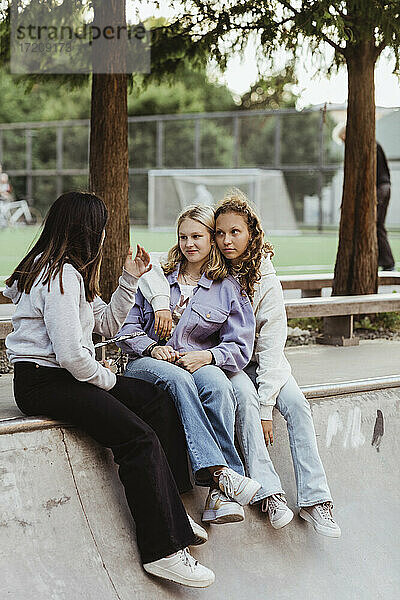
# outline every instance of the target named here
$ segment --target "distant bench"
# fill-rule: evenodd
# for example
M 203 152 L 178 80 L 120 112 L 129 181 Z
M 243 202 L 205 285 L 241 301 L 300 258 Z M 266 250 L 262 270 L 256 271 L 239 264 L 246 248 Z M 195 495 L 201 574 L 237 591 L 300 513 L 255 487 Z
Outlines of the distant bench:
M 330 273 L 325 274 L 286 275 L 279 276 L 280 281 L 284 290 L 300 289 L 302 293 L 302 298 L 317 297 L 321 296 L 322 289 L 332 287 L 334 274 Z M 379 286 L 394 285 L 400 285 L 400 271 L 388 272 L 382 271 L 378 273 L 379 281 Z M 3 296 L 2 292 L 5 288 L 0 286 L 0 304 L 11 303 L 10 299 Z M 163 254 L 161 253 L 153 253 L 156 254 Z
M 7 298 L 9 297 L 4 296 L 2 292 L 3 292 L 5 288 L 6 287 L 2 286 L 0 288 L 0 304 L 9 304 L 11 303 L 11 299 Z
M 315 274 L 293 275 L 287 275 L 279 276 L 282 286 L 284 290 L 300 289 L 302 292 L 302 297 L 305 298 L 321 296 L 322 289 L 332 287 L 334 275 L 330 273 L 325 274 Z M 381 271 L 377 274 L 379 279 L 378 286 L 395 285 L 400 285 L 400 272 L 395 271 L 391 272 L 387 271 Z
M 349 296 L 321 297 L 294 299 L 285 299 L 286 314 L 288 318 L 324 317 L 324 333 L 316 340 L 320 343 L 345 346 L 358 344 L 358 338 L 353 335 L 353 316 L 368 313 L 393 312 L 400 312 L 400 294 L 373 294 L 369 295 Z M 12 330 L 11 317 L 14 310 L 14 306 L 5 305 L 0 312 L 0 339 L 4 339 Z
M 291 299 L 285 299 L 286 314 L 288 318 L 298 318 L 323 317 L 323 334 L 317 339 L 318 343 L 343 346 L 356 345 L 360 342 L 353 334 L 353 316 L 367 313 L 396 312 L 400 311 L 400 294 L 373 294 L 369 295 L 322 297 Z
M 288 319 L 295 318 L 323 317 L 324 333 L 316 340 L 320 343 L 336 345 L 358 345 L 358 338 L 353 335 L 353 315 L 387 312 L 400 312 L 400 294 L 372 294 L 369 295 L 321 297 L 293 299 L 285 299 L 286 312 Z M 0 339 L 4 339 L 12 330 L 11 318 L 14 311 L 14 305 L 2 304 L 0 308 Z

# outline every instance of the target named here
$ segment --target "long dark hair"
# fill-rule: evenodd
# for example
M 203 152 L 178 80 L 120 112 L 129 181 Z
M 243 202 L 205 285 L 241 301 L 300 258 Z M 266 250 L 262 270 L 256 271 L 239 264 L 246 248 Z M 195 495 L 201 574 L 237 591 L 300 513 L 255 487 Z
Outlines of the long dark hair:
M 90 303 L 98 293 L 99 281 L 99 273 L 102 257 L 102 236 L 107 220 L 107 209 L 103 201 L 94 194 L 85 192 L 70 192 L 60 195 L 50 208 L 44 222 L 41 234 L 35 245 L 22 260 L 7 280 L 5 285 L 10 286 L 16 281 L 18 290 L 29 294 L 36 279 L 41 273 L 40 281 L 50 289 L 50 283 L 58 274 L 61 291 L 63 294 L 62 274 L 64 265 L 68 263 L 75 267 L 83 277 L 86 298 Z
M 215 213 L 215 222 L 220 214 L 235 213 L 241 215 L 244 219 L 247 225 L 250 237 L 248 245 L 238 264 L 234 265 L 229 261 L 225 260 L 229 266 L 229 272 L 236 277 L 243 288 L 244 288 L 251 300 L 253 300 L 256 283 L 260 281 L 261 277 L 261 266 L 262 258 L 269 254 L 273 256 L 273 247 L 269 242 L 264 240 L 264 234 L 260 219 L 248 201 L 244 193 L 237 189 L 232 189 L 224 198 L 217 207 Z

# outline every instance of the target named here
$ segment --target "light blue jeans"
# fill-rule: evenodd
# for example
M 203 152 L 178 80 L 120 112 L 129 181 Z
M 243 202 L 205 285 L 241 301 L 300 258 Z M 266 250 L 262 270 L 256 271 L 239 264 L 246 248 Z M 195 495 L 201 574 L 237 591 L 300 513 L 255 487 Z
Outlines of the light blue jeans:
M 236 400 L 231 383 L 220 368 L 212 365 L 203 366 L 192 374 L 180 367 L 169 362 L 148 357 L 143 357 L 128 361 L 125 376 L 144 380 L 154 384 L 169 392 L 175 403 L 183 425 L 186 437 L 189 456 L 194 473 L 211 466 L 227 466 L 239 473 L 244 475 L 244 468 L 234 444 Z
M 297 506 L 310 506 L 323 502 L 332 500 L 325 473 L 319 454 L 310 406 L 292 375 L 288 381 L 281 389 L 276 402 L 276 407 L 287 422 L 290 446 L 297 487 Z M 235 392 L 237 403 L 236 432 L 242 451 L 247 475 L 257 480 L 262 486 L 251 503 L 259 501 L 272 494 L 283 492 L 281 483 L 270 458 L 264 438 L 260 416 L 259 398 L 252 379 L 255 383 L 255 364 L 251 363 L 246 369 L 247 375 L 244 371 L 229 377 Z

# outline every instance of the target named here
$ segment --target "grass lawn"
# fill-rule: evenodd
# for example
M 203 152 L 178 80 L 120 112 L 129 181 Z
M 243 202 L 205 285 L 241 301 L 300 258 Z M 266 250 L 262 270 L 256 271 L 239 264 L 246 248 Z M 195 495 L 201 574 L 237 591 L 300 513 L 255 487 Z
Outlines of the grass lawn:
M 337 236 L 329 233 L 324 234 L 306 233 L 299 236 L 271 236 L 270 240 L 274 246 L 275 250 L 274 263 L 279 274 L 294 274 L 318 272 L 329 272 L 333 270 L 337 248 Z M 12 229 L 0 229 L 0 276 L 8 275 L 27 251 L 38 232 L 38 228 L 28 226 Z M 150 232 L 146 228 L 136 227 L 131 229 L 131 243 L 139 243 L 149 250 L 158 251 L 165 251 L 175 243 L 175 234 L 171 232 Z M 395 257 L 400 256 L 400 236 L 392 235 L 390 239 L 393 252 Z

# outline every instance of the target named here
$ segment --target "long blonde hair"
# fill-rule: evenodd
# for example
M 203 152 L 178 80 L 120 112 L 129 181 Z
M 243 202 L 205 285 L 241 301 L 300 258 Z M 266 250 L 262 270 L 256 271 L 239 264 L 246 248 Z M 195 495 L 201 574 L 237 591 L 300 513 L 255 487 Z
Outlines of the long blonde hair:
M 179 246 L 179 230 L 181 225 L 185 219 L 191 219 L 196 221 L 205 226 L 210 234 L 212 243 L 209 257 L 202 267 L 201 272 L 208 278 L 212 280 L 220 280 L 225 278 L 229 273 L 228 266 L 223 259 L 219 251 L 216 247 L 214 241 L 215 217 L 213 208 L 209 206 L 197 205 L 190 206 L 178 216 L 177 225 L 177 234 L 178 242 L 169 250 L 167 260 L 162 266 L 166 276 L 174 271 L 179 264 L 182 270 L 186 268 L 187 261 Z
M 238 189 L 232 189 L 224 198 L 217 207 L 215 213 L 215 221 L 220 214 L 235 213 L 241 215 L 244 219 L 247 225 L 249 233 L 249 242 L 245 251 L 242 255 L 238 264 L 234 265 L 229 261 L 226 261 L 230 273 L 236 277 L 243 288 L 244 288 L 251 300 L 253 300 L 255 284 L 261 279 L 261 260 L 269 253 L 273 256 L 273 247 L 268 241 L 264 241 L 264 234 L 259 217 L 251 206 L 245 194 Z

